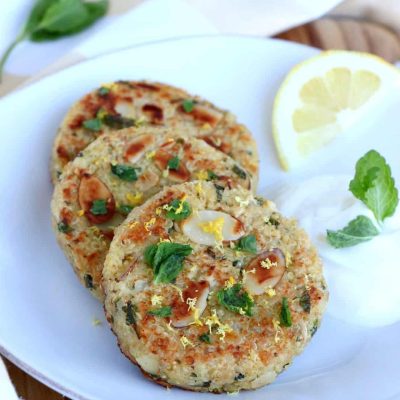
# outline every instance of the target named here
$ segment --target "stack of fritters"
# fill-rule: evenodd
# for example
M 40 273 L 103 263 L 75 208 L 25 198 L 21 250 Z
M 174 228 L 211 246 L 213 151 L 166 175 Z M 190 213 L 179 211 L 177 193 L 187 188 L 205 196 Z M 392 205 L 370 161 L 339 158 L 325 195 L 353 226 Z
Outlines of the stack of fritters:
M 159 83 L 120 81 L 102 87 L 87 95 L 71 108 L 64 120 L 55 141 L 51 170 L 55 188 L 52 203 L 53 224 L 59 243 L 82 283 L 100 300 L 104 301 L 106 314 L 123 353 L 149 377 L 160 384 L 207 392 L 233 391 L 256 388 L 271 382 L 306 345 L 319 326 L 327 299 L 327 291 L 319 258 L 304 232 L 294 222 L 281 216 L 272 202 L 255 196 L 258 173 L 258 160 L 256 144 L 250 133 L 232 114 L 182 90 Z

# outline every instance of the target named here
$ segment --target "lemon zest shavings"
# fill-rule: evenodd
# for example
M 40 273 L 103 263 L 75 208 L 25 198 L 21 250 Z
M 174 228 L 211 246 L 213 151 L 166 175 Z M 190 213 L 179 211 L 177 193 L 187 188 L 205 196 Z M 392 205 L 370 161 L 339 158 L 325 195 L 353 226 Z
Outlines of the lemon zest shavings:
M 154 150 L 153 151 L 147 152 L 146 155 L 146 159 L 153 159 L 156 153 Z
M 209 316 L 203 319 L 206 326 L 207 325 L 208 326 L 210 335 L 212 332 L 212 328 L 216 326 L 216 334 L 219 335 L 219 339 L 224 342 L 226 334 L 232 331 L 233 330 L 228 324 L 224 324 L 220 321 L 218 317 L 215 309 L 213 309 L 212 312 L 211 316 Z
M 134 193 L 136 194 L 128 193 L 126 194 L 126 198 L 130 205 L 134 206 L 138 205 L 142 203 L 143 195 L 143 193 L 139 192 Z
M 274 289 L 270 287 L 269 286 L 266 290 L 266 294 L 270 297 L 272 297 L 276 295 L 276 293 L 275 289 Z
M 280 326 L 280 321 L 276 319 L 273 319 L 272 321 L 273 327 L 275 331 L 275 335 L 274 339 L 275 343 L 279 343 L 281 339 L 282 328 Z
M 195 178 L 201 181 L 204 181 L 208 179 L 209 175 L 207 171 L 205 170 L 199 170 L 194 174 Z
M 199 196 L 203 191 L 202 188 L 202 186 L 201 182 L 197 182 L 195 186 L 196 191 Z
M 184 302 L 183 292 L 182 291 L 178 286 L 171 284 L 170 286 L 175 289 L 178 293 L 181 301 Z
M 128 225 L 130 229 L 132 229 L 140 223 L 138 221 L 134 221 Z
M 145 230 L 149 232 L 151 227 L 155 224 L 156 220 L 156 218 L 152 217 L 149 221 L 145 222 L 144 226 Z
M 250 201 L 249 199 L 245 200 L 241 199 L 239 196 L 235 196 L 235 201 L 240 204 L 238 205 L 241 207 L 245 207 L 249 205 Z
M 223 238 L 222 232 L 224 224 L 224 219 L 223 217 L 219 217 L 214 220 L 201 223 L 198 224 L 201 229 L 206 233 L 209 233 L 214 235 L 216 241 L 218 242 L 222 242 Z
M 162 304 L 163 297 L 159 295 L 154 294 L 151 298 L 151 304 L 154 306 Z
M 191 346 L 194 347 L 194 345 L 186 336 L 182 336 L 180 339 L 180 341 L 183 347 L 186 348 L 187 346 Z
M 278 265 L 278 263 L 277 262 L 273 262 L 268 258 L 264 259 L 266 260 L 261 261 L 261 267 L 262 267 L 269 270 L 272 267 L 277 267 Z

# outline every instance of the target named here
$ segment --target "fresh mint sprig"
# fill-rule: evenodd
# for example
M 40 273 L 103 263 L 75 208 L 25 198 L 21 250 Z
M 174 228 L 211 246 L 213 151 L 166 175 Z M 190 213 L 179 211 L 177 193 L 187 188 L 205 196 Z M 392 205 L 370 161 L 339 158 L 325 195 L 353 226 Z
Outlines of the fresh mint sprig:
M 11 53 L 18 44 L 23 41 L 28 39 L 37 42 L 53 40 L 78 33 L 89 27 L 100 18 L 104 16 L 108 9 L 109 1 L 105 0 L 91 1 L 91 2 L 80 0 L 37 0 L 32 9 L 24 26 L 13 42 L 9 46 L 4 53 L 0 60 L 0 82 L 1 82 L 4 66 Z
M 386 218 L 393 215 L 399 202 L 398 191 L 395 186 L 395 182 L 391 174 L 391 170 L 384 157 L 379 154 L 376 150 L 371 150 L 358 160 L 354 177 L 350 183 L 349 189 L 357 199 L 361 200 L 373 213 L 379 226 Z M 348 223 L 348 225 L 342 229 L 335 231 L 327 230 L 327 240 L 329 244 L 336 248 L 350 247 L 371 240 L 380 233 L 371 219 L 366 216 L 360 215 Z

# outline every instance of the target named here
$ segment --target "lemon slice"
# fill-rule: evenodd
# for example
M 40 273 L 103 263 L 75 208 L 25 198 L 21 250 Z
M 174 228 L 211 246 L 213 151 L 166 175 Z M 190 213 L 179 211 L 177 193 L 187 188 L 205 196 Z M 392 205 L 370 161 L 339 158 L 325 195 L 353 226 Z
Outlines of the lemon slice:
M 351 128 L 361 119 L 365 118 L 383 98 L 388 90 L 393 90 L 393 81 L 400 82 L 400 74 L 395 67 L 380 58 L 367 53 L 363 53 L 347 51 L 327 51 L 299 64 L 290 71 L 279 89 L 274 103 L 272 121 L 273 134 L 279 158 L 283 168 L 287 170 L 292 169 L 304 163 L 311 154 L 328 145 L 338 136 L 343 134 L 347 135 L 351 134 Z

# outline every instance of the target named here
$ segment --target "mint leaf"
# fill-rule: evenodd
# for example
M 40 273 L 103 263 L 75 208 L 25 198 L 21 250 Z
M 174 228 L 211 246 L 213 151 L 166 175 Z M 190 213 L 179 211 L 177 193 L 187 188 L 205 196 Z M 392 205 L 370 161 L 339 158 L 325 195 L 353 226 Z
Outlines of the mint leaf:
M 97 199 L 99 200 L 94 200 L 90 209 L 90 212 L 94 215 L 103 215 L 107 214 L 108 210 L 107 209 L 107 201 L 103 199 Z
M 199 340 L 208 344 L 211 344 L 211 339 L 209 334 L 208 333 L 204 333 L 199 336 Z
M 124 311 L 126 315 L 125 321 L 127 325 L 136 325 L 136 317 L 137 307 L 134 305 L 129 301 L 125 304 L 127 305 L 122 306 L 122 311 Z
M 210 170 L 207 170 L 208 177 L 207 179 L 208 181 L 217 180 L 219 178 L 217 174 L 215 174 L 215 172 L 209 169 Z
M 122 164 L 111 165 L 111 170 L 114 175 L 118 176 L 121 180 L 130 182 L 137 181 L 138 177 L 137 176 L 136 169 L 130 165 Z
M 256 254 L 257 252 L 257 246 L 256 239 L 255 235 L 251 234 L 243 237 L 239 240 L 235 248 L 239 251 L 247 252 L 252 254 Z
M 43 41 L 54 40 L 80 32 L 92 25 L 93 23 L 106 14 L 108 7 L 108 0 L 102 0 L 95 2 L 85 2 L 81 0 L 54 0 L 43 15 L 39 23 L 31 33 L 30 38 L 33 41 L 39 42 Z
M 157 285 L 157 283 L 169 283 L 174 281 L 182 270 L 183 268 L 183 263 L 184 257 L 180 255 L 174 254 L 169 257 L 160 263 L 158 269 L 157 273 L 155 275 L 154 281 Z
M 134 207 L 130 205 L 126 204 L 121 204 L 123 205 L 118 206 L 117 211 L 123 215 L 128 215 L 132 210 Z
M 108 95 L 110 93 L 110 89 L 106 87 L 103 86 L 99 88 L 97 92 L 99 96 L 103 97 Z
M 169 203 L 168 206 L 167 210 L 166 217 L 173 220 L 179 221 L 183 220 L 187 218 L 191 215 L 192 210 L 190 205 L 188 202 L 177 199 L 175 199 Z
M 104 0 L 85 2 L 82 0 L 36 0 L 34 5 L 25 24 L 19 33 L 3 54 L 0 60 L 0 82 L 2 77 L 4 66 L 14 48 L 21 42 L 29 38 L 31 41 L 39 41 L 52 40 L 77 33 L 87 28 L 100 18 L 106 14 L 109 4 L 109 0 Z
M 247 177 L 247 173 L 242 169 L 239 166 L 235 165 L 234 166 L 232 169 L 232 171 L 242 179 L 246 179 Z
M 72 228 L 70 227 L 68 223 L 63 220 L 57 224 L 58 231 L 62 233 L 67 233 L 71 232 Z
M 225 287 L 221 289 L 217 292 L 217 296 L 218 302 L 230 311 L 238 313 L 242 315 L 253 316 L 253 310 L 254 302 L 246 291 L 243 290 L 241 284 L 238 283 L 230 287 Z
M 305 312 L 309 314 L 311 310 L 311 299 L 309 291 L 306 288 L 299 300 L 299 303 Z
M 177 170 L 179 167 L 180 161 L 178 157 L 176 156 L 169 160 L 167 165 L 169 169 L 173 170 Z
M 285 296 L 284 298 L 283 296 L 282 301 L 280 316 L 280 322 L 282 326 L 287 327 L 291 327 L 292 325 L 292 321 L 291 314 L 288 302 L 288 300 Z
M 379 234 L 378 230 L 370 219 L 366 216 L 360 215 L 350 222 L 346 227 L 342 229 L 337 231 L 327 230 L 327 239 L 330 245 L 336 248 L 341 248 L 353 246 L 370 240 Z
M 151 310 L 150 310 L 146 313 L 149 315 L 161 317 L 167 317 L 171 316 L 172 312 L 172 308 L 169 306 L 164 306 L 157 309 Z
M 193 248 L 189 245 L 185 245 L 178 243 L 163 242 L 151 245 L 146 248 L 144 254 L 144 259 L 147 264 L 152 267 L 154 274 L 154 283 L 168 283 L 174 281 L 183 268 L 183 262 L 185 257 L 191 254 Z
M 354 179 L 350 182 L 349 189 L 355 197 L 362 201 L 374 214 L 375 218 L 380 222 L 393 215 L 399 202 L 398 191 L 395 186 L 395 182 L 391 174 L 391 170 L 385 159 L 376 150 L 370 150 L 356 163 L 356 171 Z
M 119 114 L 107 114 L 103 116 L 102 121 L 104 124 L 113 129 L 117 129 L 117 130 L 134 126 L 135 124 L 136 123 L 134 119 L 125 117 Z
M 188 113 L 192 112 L 194 108 L 194 101 L 189 99 L 187 99 L 182 102 L 182 104 L 183 110 Z
M 94 119 L 89 119 L 84 121 L 82 125 L 83 125 L 83 127 L 89 130 L 96 132 L 100 131 L 102 128 L 102 124 L 101 120 L 97 118 L 92 118 Z

